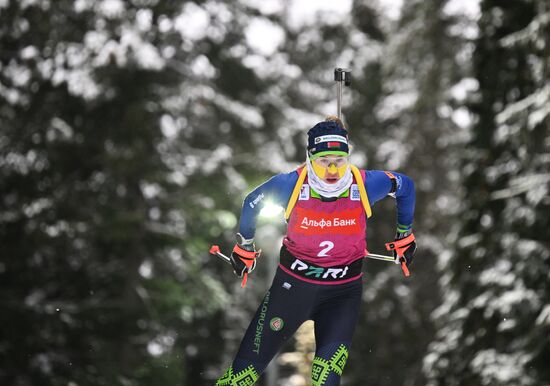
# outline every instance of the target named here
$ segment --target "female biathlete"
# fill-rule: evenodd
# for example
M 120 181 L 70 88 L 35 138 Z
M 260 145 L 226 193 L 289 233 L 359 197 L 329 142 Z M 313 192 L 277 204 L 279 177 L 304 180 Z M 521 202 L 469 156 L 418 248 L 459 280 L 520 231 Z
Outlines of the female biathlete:
M 253 243 L 257 216 L 267 199 L 286 208 L 287 230 L 280 253 L 280 262 L 272 284 L 262 301 L 244 336 L 234 360 L 224 375 L 216 381 L 216 386 L 244 386 L 253 385 L 286 340 L 291 337 L 303 322 L 313 319 L 316 348 L 312 369 L 312 385 L 339 385 L 348 354 L 360 307 L 362 290 L 361 271 L 363 258 L 366 252 L 366 220 L 371 214 L 371 205 L 389 195 L 396 198 L 397 214 L 397 232 L 395 241 L 387 244 L 394 252 L 394 256 L 408 266 L 411 262 L 416 248 L 412 228 L 415 200 L 414 184 L 411 179 L 401 173 L 372 170 L 360 170 L 349 163 L 348 132 L 337 117 L 329 117 L 308 130 L 307 160 L 304 166 L 290 173 L 276 175 L 250 193 L 243 204 L 236 244 L 231 255 L 231 262 L 237 276 L 244 277 L 254 269 L 259 255 Z

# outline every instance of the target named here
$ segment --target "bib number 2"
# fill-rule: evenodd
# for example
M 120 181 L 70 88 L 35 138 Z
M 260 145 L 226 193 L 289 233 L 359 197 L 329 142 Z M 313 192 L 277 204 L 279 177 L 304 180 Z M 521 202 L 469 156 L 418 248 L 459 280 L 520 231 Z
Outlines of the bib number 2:
M 323 248 L 324 247 L 318 254 L 317 256 L 320 257 L 328 257 L 329 255 L 327 254 L 330 250 L 334 248 L 334 243 L 330 241 L 324 241 L 319 244 L 319 247 Z

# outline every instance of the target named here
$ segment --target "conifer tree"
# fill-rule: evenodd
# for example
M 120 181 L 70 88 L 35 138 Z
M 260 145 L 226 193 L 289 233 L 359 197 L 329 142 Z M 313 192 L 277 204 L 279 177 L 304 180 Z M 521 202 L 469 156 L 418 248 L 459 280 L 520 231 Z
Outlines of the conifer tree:
M 430 354 L 424 358 L 424 369 L 430 385 L 487 384 L 510 385 L 540 385 L 549 383 L 548 359 L 549 314 L 548 301 L 550 294 L 548 282 L 550 254 L 548 223 L 549 199 L 548 159 L 550 152 L 548 110 L 549 95 L 546 77 L 548 70 L 549 9 L 545 1 L 513 2 L 506 3 L 490 0 L 481 1 L 481 14 L 474 58 L 475 77 L 480 87 L 470 100 L 470 110 L 475 114 L 476 122 L 464 152 L 461 172 L 464 180 L 464 189 L 460 231 L 455 242 L 455 252 L 449 257 L 440 261 L 442 275 L 440 282 L 445 300 L 433 316 L 438 328 L 436 338 L 430 345 Z

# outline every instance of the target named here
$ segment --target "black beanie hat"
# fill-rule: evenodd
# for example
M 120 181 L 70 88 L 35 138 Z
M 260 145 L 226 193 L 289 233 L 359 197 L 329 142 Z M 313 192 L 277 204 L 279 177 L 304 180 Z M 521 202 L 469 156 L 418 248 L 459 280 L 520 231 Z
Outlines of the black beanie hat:
M 330 121 L 323 121 L 318 123 L 308 131 L 308 145 L 307 147 L 309 156 L 313 158 L 328 154 L 349 155 L 348 136 L 348 132 L 336 121 L 328 120 Z

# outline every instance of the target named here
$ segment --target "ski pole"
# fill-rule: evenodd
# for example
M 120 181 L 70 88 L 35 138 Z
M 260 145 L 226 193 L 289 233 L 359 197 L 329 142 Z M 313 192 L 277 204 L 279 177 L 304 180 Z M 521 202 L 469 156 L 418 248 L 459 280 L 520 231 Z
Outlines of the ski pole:
M 351 70 L 340 68 L 335 68 L 334 73 L 334 79 L 337 83 L 337 115 L 339 119 L 342 119 L 342 114 L 341 110 L 342 102 L 342 82 L 348 88 L 351 84 Z
M 392 256 L 382 255 L 370 253 L 369 253 L 365 255 L 365 258 L 367 258 L 385 261 L 395 263 L 395 258 Z
M 220 259 L 229 264 L 231 264 L 230 262 L 230 258 L 221 252 L 219 246 L 217 245 L 213 245 L 210 249 L 210 253 L 219 257 Z
M 372 253 L 368 253 L 363 257 L 367 258 L 384 261 L 391 262 L 397 264 L 401 263 L 401 267 L 403 272 L 406 277 L 410 276 L 410 273 L 404 261 L 402 261 L 402 257 L 397 259 L 392 256 L 376 254 Z M 213 245 L 210 249 L 210 253 L 219 257 L 223 261 L 230 264 L 230 258 L 221 252 L 219 246 Z M 245 272 L 243 278 L 241 285 L 243 288 L 246 286 L 247 278 L 247 272 Z
M 398 256 L 399 257 L 395 258 L 392 256 L 376 254 L 370 253 L 368 253 L 363 257 L 383 261 L 392 262 L 396 264 L 400 264 L 403 272 L 404 276 L 408 277 L 410 276 L 410 272 L 405 262 L 402 257 Z
M 209 252 L 214 255 L 218 256 L 220 259 L 229 264 L 231 264 L 231 262 L 230 258 L 226 255 L 222 253 L 218 245 L 212 245 Z M 241 284 L 242 289 L 246 286 L 247 280 L 248 272 L 244 271 L 243 278 Z

